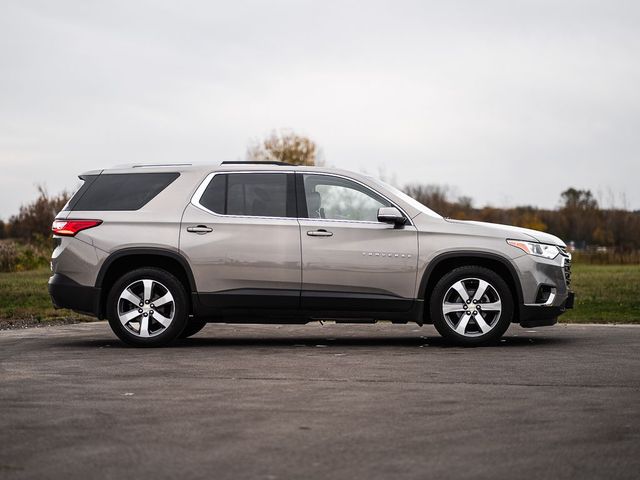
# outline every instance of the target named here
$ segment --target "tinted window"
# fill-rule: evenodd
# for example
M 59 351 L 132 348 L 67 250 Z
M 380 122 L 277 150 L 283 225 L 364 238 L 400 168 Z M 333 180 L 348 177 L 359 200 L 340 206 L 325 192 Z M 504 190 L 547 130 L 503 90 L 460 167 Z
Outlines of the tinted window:
M 73 210 L 74 206 L 78 201 L 84 194 L 89 187 L 98 176 L 99 175 L 89 175 L 85 176 L 78 176 L 83 182 L 82 184 L 70 198 L 66 205 L 64 206 L 63 210 Z
M 141 208 L 156 196 L 180 175 L 177 173 L 162 173 L 109 174 L 103 174 L 97 177 L 91 183 L 87 181 L 76 195 L 72 205 L 70 201 L 70 209 L 84 211 L 108 211 L 137 210 Z M 84 193 L 80 194 L 84 188 Z
M 219 174 L 214 176 L 200 199 L 200 204 L 215 213 L 231 215 L 277 217 L 295 217 L 293 197 L 293 176 L 285 173 L 238 173 L 236 174 Z
M 226 212 L 226 181 L 227 175 L 215 175 L 207 187 L 200 199 L 200 204 L 211 211 L 216 213 L 223 214 Z
M 343 178 L 323 175 L 304 175 L 304 184 L 307 209 L 309 218 L 322 218 L 338 220 L 365 221 L 377 222 L 377 213 L 379 208 L 393 205 L 385 199 L 371 190 L 355 182 Z

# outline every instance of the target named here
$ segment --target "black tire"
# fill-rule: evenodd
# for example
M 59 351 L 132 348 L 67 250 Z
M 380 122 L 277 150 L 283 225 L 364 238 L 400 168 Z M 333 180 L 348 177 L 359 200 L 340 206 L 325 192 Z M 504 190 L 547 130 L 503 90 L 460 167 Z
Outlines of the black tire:
M 494 271 L 484 267 L 471 265 L 456 268 L 442 277 L 435 286 L 430 299 L 430 316 L 437 331 L 446 339 L 456 344 L 464 346 L 478 346 L 496 342 L 504 333 L 512 322 L 514 313 L 514 302 L 512 293 L 504 279 Z M 445 294 L 448 302 L 457 295 L 459 303 L 447 303 L 447 305 L 461 305 L 465 310 L 452 311 L 445 317 L 444 308 Z M 478 303 L 474 302 L 475 294 L 473 290 L 474 285 L 478 293 L 480 281 L 486 281 L 489 285 Z M 469 294 L 465 302 L 453 285 L 464 286 L 464 293 Z M 481 307 L 486 304 L 496 308 L 500 305 L 501 310 L 497 312 L 487 309 L 482 312 Z M 491 328 L 485 333 L 486 326 Z M 459 333 L 456 328 L 464 333 Z
M 207 324 L 207 322 L 203 320 L 191 318 L 188 322 L 184 330 L 178 337 L 182 339 L 190 337 L 196 334 L 202 330 Z
M 134 270 L 120 277 L 113 285 L 107 297 L 107 318 L 114 333 L 124 342 L 130 345 L 145 347 L 157 347 L 166 346 L 179 337 L 186 327 L 188 318 L 188 308 L 187 297 L 184 286 L 175 276 L 164 270 L 156 268 L 149 267 Z M 130 286 L 129 293 L 134 288 L 144 287 L 144 280 L 151 280 L 153 284 L 150 295 L 150 302 L 145 301 L 146 305 L 141 305 L 138 311 L 153 307 L 154 295 L 170 293 L 171 299 L 170 305 L 158 306 L 153 310 L 148 310 L 146 331 L 150 336 L 143 337 L 142 315 L 124 325 L 120 319 L 118 308 L 127 309 L 126 314 L 135 314 L 134 302 L 120 298 Z M 161 313 L 166 315 L 162 319 L 170 319 L 166 327 L 155 319 Z M 146 295 L 146 290 L 134 296 L 140 301 Z M 134 332 L 139 323 L 139 333 Z M 160 297 L 155 299 L 161 301 Z

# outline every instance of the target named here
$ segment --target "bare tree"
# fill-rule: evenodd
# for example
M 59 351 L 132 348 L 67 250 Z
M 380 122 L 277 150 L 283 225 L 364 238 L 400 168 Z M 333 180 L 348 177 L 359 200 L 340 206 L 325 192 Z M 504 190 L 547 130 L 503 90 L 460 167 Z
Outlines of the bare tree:
M 262 141 L 257 141 L 248 147 L 246 156 L 247 160 L 254 161 L 276 161 L 288 163 L 294 165 L 305 165 L 309 166 L 318 165 L 322 163 L 319 158 L 318 148 L 314 141 L 304 136 L 299 135 L 290 130 L 282 130 L 278 132 L 274 130 L 269 136 Z

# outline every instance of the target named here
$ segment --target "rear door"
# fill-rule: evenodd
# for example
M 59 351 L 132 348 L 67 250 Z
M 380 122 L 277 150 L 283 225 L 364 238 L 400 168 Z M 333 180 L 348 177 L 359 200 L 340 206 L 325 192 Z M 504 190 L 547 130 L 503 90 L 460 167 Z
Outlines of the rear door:
M 291 172 L 251 172 L 211 173 L 197 191 L 184 213 L 181 226 L 180 249 L 188 259 L 192 268 L 200 300 L 204 306 L 220 308 L 271 308 L 298 309 L 301 283 L 301 260 L 299 223 L 296 218 L 294 176 Z
M 297 175 L 299 197 L 298 202 L 305 218 L 300 218 L 302 251 L 302 283 L 301 306 L 306 309 L 326 311 L 350 310 L 380 312 L 389 311 L 408 311 L 413 304 L 417 271 L 418 241 L 416 228 L 410 223 L 401 228 L 377 221 L 377 212 L 380 207 L 396 205 L 367 186 L 346 177 L 327 174 L 304 173 Z

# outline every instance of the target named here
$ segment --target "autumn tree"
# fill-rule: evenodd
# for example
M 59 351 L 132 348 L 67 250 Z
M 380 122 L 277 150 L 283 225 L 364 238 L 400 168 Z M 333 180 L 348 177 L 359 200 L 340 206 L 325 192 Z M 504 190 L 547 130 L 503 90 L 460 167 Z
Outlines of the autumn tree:
M 584 211 L 596 209 L 598 208 L 598 202 L 593 196 L 591 190 L 579 190 L 572 187 L 561 193 L 562 208 L 569 210 L 580 210 Z
M 26 205 L 21 206 L 18 214 L 11 217 L 8 223 L 9 231 L 7 236 L 18 238 L 28 241 L 41 241 L 47 238 L 51 235 L 51 225 L 56 215 L 65 205 L 69 197 L 67 191 L 57 195 L 49 195 L 45 188 L 41 185 L 37 187 L 38 191 L 38 197 L 32 202 Z
M 441 215 L 448 217 L 459 219 L 467 219 L 472 214 L 473 208 L 473 202 L 471 198 L 466 196 L 458 197 L 456 201 L 451 199 L 454 193 L 450 187 L 446 185 L 422 184 L 413 183 L 406 186 L 404 190 L 407 194 Z
M 594 241 L 593 235 L 600 221 L 601 212 L 599 210 L 597 201 L 593 196 L 590 190 L 585 190 L 570 188 L 561 193 L 561 199 L 562 205 L 560 211 L 562 223 L 561 230 L 565 230 L 560 234 L 568 240 L 573 240 L 582 246 L 586 245 Z M 598 240 L 602 240 L 605 237 L 604 232 L 597 232 Z
M 301 165 L 312 166 L 321 164 L 318 153 L 318 148 L 314 141 L 307 137 L 299 135 L 289 130 L 283 130 L 279 131 L 274 131 L 262 141 L 257 141 L 248 147 L 246 157 L 248 161 L 275 161 L 288 163 L 294 165 Z

